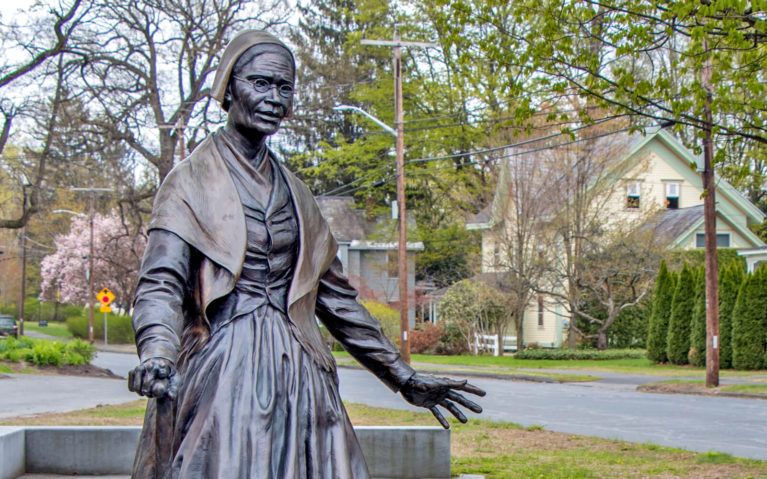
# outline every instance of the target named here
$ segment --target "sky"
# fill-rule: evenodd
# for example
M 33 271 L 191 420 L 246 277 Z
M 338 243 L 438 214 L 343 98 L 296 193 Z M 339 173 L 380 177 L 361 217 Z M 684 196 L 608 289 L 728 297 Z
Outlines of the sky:
M 19 10 L 24 10 L 28 8 L 35 3 L 34 0 L 4 0 L 0 2 L 0 14 L 2 14 L 2 21 L 9 21 L 12 17 L 16 15 Z

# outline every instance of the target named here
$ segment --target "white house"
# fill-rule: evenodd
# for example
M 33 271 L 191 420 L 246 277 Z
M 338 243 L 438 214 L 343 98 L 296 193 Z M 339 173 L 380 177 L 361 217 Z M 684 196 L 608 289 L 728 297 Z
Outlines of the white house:
M 642 137 L 624 137 L 626 144 L 625 152 L 599 181 L 610 184 L 601 194 L 605 195 L 600 212 L 607 224 L 643 221 L 653 228 L 656 235 L 668 248 L 687 249 L 704 247 L 702 180 L 696 165 L 702 167 L 702 161 L 667 131 L 659 130 Z M 716 177 L 717 246 L 743 249 L 742 254 L 754 262 L 767 260 L 767 251 L 764 242 L 749 229 L 749 225 L 762 223 L 765 217 L 763 213 L 722 178 Z M 510 184 L 508 175 L 501 175 L 493 203 L 467 223 L 467 228 L 482 230 L 482 273 L 503 271 L 503 265 L 499 260 L 499 233 L 512 224 L 503 215 L 514 214 L 514 195 L 509 193 Z M 570 319 L 564 306 L 551 297 L 539 296 L 531 302 L 524 316 L 524 344 L 536 343 L 544 347 L 560 347 L 566 334 L 565 330 Z

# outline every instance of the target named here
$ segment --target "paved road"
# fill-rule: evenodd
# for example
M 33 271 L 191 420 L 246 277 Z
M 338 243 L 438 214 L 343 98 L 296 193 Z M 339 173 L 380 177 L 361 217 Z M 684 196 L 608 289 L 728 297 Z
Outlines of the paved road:
M 480 401 L 484 408 L 483 418 L 514 422 L 525 426 L 542 424 L 547 430 L 637 442 L 646 442 L 704 452 L 711 451 L 725 452 L 738 456 L 767 460 L 767 405 L 766 401 L 694 396 L 650 394 L 603 386 L 596 383 L 549 384 L 479 379 L 472 379 L 472 383 L 486 390 L 488 395 Z M 413 409 L 364 371 L 341 370 L 341 393 L 344 400 L 390 408 Z
M 139 364 L 138 356 L 134 354 L 126 354 L 102 351 L 98 351 L 96 358 L 92 362 L 93 365 L 110 370 L 115 374 L 127 379 L 128 371 L 130 370 Z
M 534 383 L 474 378 L 471 382 L 485 389 L 489 394 L 480 401 L 485 409 L 482 418 L 515 422 L 525 426 L 542 425 L 548 430 L 638 442 L 646 442 L 704 452 L 709 451 L 727 452 L 737 456 L 767 459 L 767 402 L 758 400 L 638 393 L 632 389 L 641 378 L 618 375 L 604 382 L 557 384 Z M 133 400 L 136 396 L 126 390 L 125 381 L 105 379 L 23 375 L 16 375 L 11 379 L 0 380 L 0 418 L 49 411 L 65 411 Z M 415 410 L 366 371 L 341 368 L 339 372 L 342 396 L 347 401 L 391 408 Z M 110 369 L 118 375 L 123 375 L 138 362 L 135 355 L 99 352 L 94 364 Z M 38 398 L 33 407 L 29 398 Z
M 110 404 L 119 404 L 137 399 L 135 394 L 128 391 L 125 380 L 85 377 L 22 374 L 12 374 L 0 379 L 0 419 L 4 418 L 55 412 L 65 412 Z

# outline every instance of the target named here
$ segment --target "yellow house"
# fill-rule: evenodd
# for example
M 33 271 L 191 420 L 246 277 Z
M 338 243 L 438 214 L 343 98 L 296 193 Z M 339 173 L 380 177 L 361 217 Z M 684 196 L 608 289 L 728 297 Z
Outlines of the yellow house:
M 626 143 L 630 145 L 622 156 L 600 179 L 609 185 L 603 189 L 600 214 L 608 224 L 644 222 L 651 225 L 656 235 L 668 248 L 681 249 L 703 248 L 704 242 L 702 179 L 695 166 L 702 167 L 702 161 L 667 131 L 659 130 L 644 137 L 631 139 L 625 136 Z M 749 225 L 763 223 L 765 214 L 722 178 L 716 177 L 717 246 L 751 250 L 764 248 L 765 243 L 749 229 Z M 555 299 L 542 295 L 535 298 L 526 310 L 524 318 L 524 344 L 536 343 L 543 347 L 561 347 L 570 318 L 566 308 Z M 482 230 L 482 273 L 502 272 L 503 244 L 499 243 L 498 236 L 505 223 L 503 215 L 516 210 L 512 207 L 498 208 L 499 198 L 513 202 L 513 195 L 508 194 L 510 184 L 502 174 L 495 193 L 494 206 L 490 205 L 467 223 L 467 228 Z

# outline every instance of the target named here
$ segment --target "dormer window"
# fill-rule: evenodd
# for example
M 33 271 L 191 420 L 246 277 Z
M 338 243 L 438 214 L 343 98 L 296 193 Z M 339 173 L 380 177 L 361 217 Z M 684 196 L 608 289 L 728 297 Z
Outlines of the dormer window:
M 640 196 L 641 188 L 639 182 L 629 182 L 625 185 L 627 186 L 626 195 L 626 209 L 640 209 Z
M 665 201 L 666 209 L 678 209 L 679 207 L 680 183 L 665 183 Z

